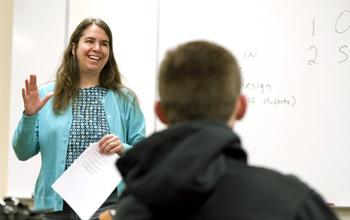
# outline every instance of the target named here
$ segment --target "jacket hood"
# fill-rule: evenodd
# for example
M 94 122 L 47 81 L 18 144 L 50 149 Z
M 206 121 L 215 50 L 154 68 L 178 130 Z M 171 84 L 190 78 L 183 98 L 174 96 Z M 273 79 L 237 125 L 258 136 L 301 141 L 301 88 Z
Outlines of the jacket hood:
M 201 207 L 215 187 L 222 176 L 226 174 L 227 170 L 227 159 L 229 158 L 246 163 L 247 158 L 246 154 L 241 147 L 239 138 L 234 134 L 232 130 L 225 122 L 218 120 L 201 120 L 181 123 L 174 125 L 163 131 L 154 134 L 136 145 L 122 157 L 117 162 L 117 166 L 123 177 L 128 189 L 138 200 L 144 204 L 151 210 L 161 210 L 168 215 L 172 213 L 191 212 Z

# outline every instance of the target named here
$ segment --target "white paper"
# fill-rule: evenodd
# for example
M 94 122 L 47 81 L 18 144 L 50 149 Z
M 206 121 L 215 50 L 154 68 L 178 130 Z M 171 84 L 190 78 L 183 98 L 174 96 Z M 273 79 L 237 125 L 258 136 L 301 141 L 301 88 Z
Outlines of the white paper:
M 116 154 L 108 155 L 99 153 L 98 143 L 92 143 L 75 161 L 55 182 L 52 187 L 70 206 L 82 220 L 87 220 L 92 217 L 92 216 L 108 197 L 120 182 L 122 178 L 115 164 L 120 155 Z

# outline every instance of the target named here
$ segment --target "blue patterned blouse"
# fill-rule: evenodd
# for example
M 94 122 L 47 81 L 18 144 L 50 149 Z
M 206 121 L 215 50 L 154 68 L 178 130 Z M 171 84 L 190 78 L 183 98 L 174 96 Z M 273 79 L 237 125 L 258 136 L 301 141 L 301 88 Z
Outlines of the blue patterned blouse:
M 99 85 L 94 87 L 88 88 L 80 88 L 79 90 L 78 97 L 72 98 L 72 106 L 73 116 L 68 145 L 68 148 L 66 162 L 66 169 L 74 162 L 91 143 L 97 142 L 105 135 L 110 133 L 110 129 L 107 120 L 102 103 L 99 101 L 108 93 L 108 89 L 102 87 Z

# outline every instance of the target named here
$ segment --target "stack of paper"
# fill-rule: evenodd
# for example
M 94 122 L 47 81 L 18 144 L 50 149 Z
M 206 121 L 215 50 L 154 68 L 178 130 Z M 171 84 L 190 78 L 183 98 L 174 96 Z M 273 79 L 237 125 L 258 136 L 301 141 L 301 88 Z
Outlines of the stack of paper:
M 92 143 L 76 160 L 56 181 L 52 186 L 52 187 L 70 206 L 82 220 L 88 220 L 97 210 L 110 195 L 120 182 L 122 178 L 115 164 L 120 155 L 116 154 L 108 155 L 99 153 L 98 143 Z

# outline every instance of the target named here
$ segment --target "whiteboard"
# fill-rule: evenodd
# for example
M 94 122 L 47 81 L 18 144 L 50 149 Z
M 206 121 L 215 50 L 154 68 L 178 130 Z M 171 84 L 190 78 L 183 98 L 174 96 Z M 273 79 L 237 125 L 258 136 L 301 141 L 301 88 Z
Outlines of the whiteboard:
M 234 129 L 242 139 L 243 147 L 248 153 L 248 164 L 274 169 L 283 173 L 296 175 L 323 196 L 327 202 L 333 203 L 337 206 L 350 206 L 350 177 L 349 173 L 350 163 L 350 95 L 349 91 L 350 73 L 350 1 L 346 0 L 339 1 L 323 0 L 306 1 L 302 0 L 293 1 L 283 0 L 275 1 L 271 0 L 265 1 L 250 0 L 244 1 L 232 1 L 218 0 L 214 1 L 190 0 L 164 1 L 160 1 L 159 32 L 159 60 L 163 58 L 166 51 L 181 43 L 193 40 L 206 40 L 218 43 L 232 52 L 238 60 L 243 77 L 242 90 L 249 100 L 248 108 L 245 118 L 236 124 Z
M 22 198 L 30 198 L 34 190 L 35 182 L 39 172 L 41 164 L 40 154 L 26 161 L 19 161 L 15 155 L 12 146 L 12 137 L 22 114 L 23 110 L 23 102 L 20 88 L 24 88 L 24 81 L 31 74 L 37 74 L 38 86 L 53 79 L 54 73 L 57 68 L 64 49 L 65 19 L 65 15 L 66 1 L 28 0 L 14 0 L 14 7 L 13 34 L 12 49 L 12 58 L 10 118 L 8 169 L 7 190 L 7 195 Z

